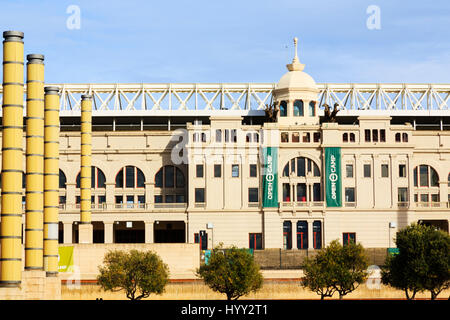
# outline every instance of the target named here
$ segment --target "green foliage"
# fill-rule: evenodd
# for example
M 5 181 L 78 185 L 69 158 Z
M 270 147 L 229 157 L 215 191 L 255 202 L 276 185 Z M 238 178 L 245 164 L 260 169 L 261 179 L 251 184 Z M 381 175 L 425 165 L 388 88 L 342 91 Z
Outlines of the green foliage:
M 368 266 L 368 259 L 361 244 L 350 243 L 346 246 L 342 246 L 337 239 L 330 243 L 328 247 L 321 249 L 317 255 L 311 259 L 306 259 L 304 266 L 304 273 L 305 275 L 303 285 L 321 296 L 321 299 L 332 296 L 337 291 L 341 300 L 347 294 L 353 291 L 362 283 L 367 279 L 368 274 L 367 270 Z
M 150 251 L 142 252 L 137 250 L 123 251 L 109 251 L 104 258 L 104 266 L 99 267 L 100 274 L 97 278 L 99 285 L 106 291 L 117 291 L 124 290 L 128 299 L 134 300 L 138 300 L 149 297 L 150 293 L 163 294 L 165 286 L 168 282 L 169 272 L 168 266 L 164 263 L 157 254 Z
M 449 288 L 450 284 L 450 238 L 448 234 L 428 226 L 417 224 L 413 224 L 398 232 L 397 231 L 396 244 L 399 249 L 399 253 L 394 256 L 388 256 L 385 265 L 382 269 L 382 282 L 393 287 L 404 291 L 407 299 L 414 299 L 417 292 L 430 291 L 431 295 L 431 299 L 435 299 L 442 290 Z
M 240 297 L 246 295 L 251 292 L 255 292 L 261 288 L 263 283 L 263 278 L 258 266 L 254 261 L 253 257 L 247 250 L 243 250 L 233 246 L 224 250 L 222 244 L 212 250 L 207 264 L 201 266 L 197 271 L 197 275 L 202 278 L 207 285 L 214 291 L 226 294 L 228 300 L 236 300 Z

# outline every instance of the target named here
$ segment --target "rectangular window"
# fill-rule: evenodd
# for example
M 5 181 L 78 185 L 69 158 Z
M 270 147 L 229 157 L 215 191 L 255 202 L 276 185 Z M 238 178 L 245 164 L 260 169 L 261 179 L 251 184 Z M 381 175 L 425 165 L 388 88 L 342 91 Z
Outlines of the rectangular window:
M 251 203 L 258 203 L 259 201 L 258 192 L 258 188 L 249 188 L 248 191 L 248 202 Z
M 303 157 L 298 157 L 297 160 L 297 176 L 301 176 L 304 177 L 306 174 L 306 169 L 305 158 Z
M 222 169 L 222 165 L 220 164 L 214 164 L 214 177 L 216 178 L 220 178 L 221 176 Z
M 320 183 L 314 183 L 313 186 L 313 201 L 321 201 L 321 192 Z
M 249 171 L 250 169 L 250 177 L 257 177 L 257 165 L 255 164 L 250 164 Z
M 356 243 L 356 233 L 343 233 L 343 244 L 344 246 L 349 244 L 352 243 Z
M 298 183 L 297 186 L 297 202 L 306 202 L 306 184 L 304 183 Z
M 419 166 L 419 170 L 420 176 L 419 175 L 420 181 L 420 186 L 425 186 L 425 187 L 429 186 L 428 177 L 428 166 L 424 165 L 420 165 L 422 166 Z
M 175 196 L 173 195 L 166 195 L 165 198 L 165 203 L 174 203 L 175 201 Z
M 408 202 L 408 188 L 398 188 L 398 202 Z
M 404 164 L 400 164 L 399 167 L 399 177 L 406 177 L 406 165 Z
M 262 248 L 262 233 L 249 233 L 249 248 L 252 249 L 257 250 L 261 250 Z
M 231 132 L 231 142 L 232 142 L 236 143 L 237 141 L 237 131 L 236 129 L 232 129 Z
M 203 188 L 195 188 L 195 202 L 198 203 L 204 203 L 205 201 L 205 189 Z
M 59 196 L 59 204 L 65 204 L 66 202 L 66 196 Z
M 378 142 L 378 130 L 374 129 L 372 131 L 372 138 L 373 142 Z
M 138 195 L 137 198 L 137 203 L 141 204 L 145 204 L 145 195 Z
M 292 132 L 292 142 L 294 142 L 298 143 L 300 141 L 299 134 L 298 132 L 294 132 L 293 134 Z
M 389 177 L 389 165 L 387 164 L 382 164 L 381 167 L 381 177 Z
M 185 196 L 183 195 L 176 195 L 176 203 L 185 203 Z
M 351 164 L 347 164 L 346 167 L 346 178 L 353 178 L 353 165 Z
M 222 130 L 218 129 L 216 129 L 216 142 L 222 142 Z
M 232 166 L 232 177 L 239 177 L 239 165 L 235 164 L 233 165 Z
M 227 142 L 228 143 L 230 139 L 229 136 L 229 131 L 227 128 L 225 131 L 225 142 Z
M 420 197 L 420 201 L 423 202 L 427 202 L 429 201 L 429 197 L 428 194 L 421 194 Z
M 127 166 L 126 169 L 126 188 L 134 188 L 135 186 L 135 168 L 131 166 Z
M 371 177 L 371 165 L 369 164 L 365 164 L 363 165 L 364 177 L 369 178 Z
M 283 183 L 283 201 L 285 202 L 289 202 L 291 201 L 290 194 L 290 185 L 287 183 Z
M 100 195 L 102 196 L 98 196 L 98 200 L 99 204 L 107 203 L 106 202 L 106 196 L 104 195 Z
M 289 142 L 289 134 L 286 132 L 282 132 L 281 135 L 281 141 L 282 143 L 286 143 Z
M 313 135 L 313 141 L 316 142 L 320 142 L 320 136 L 321 138 L 320 132 L 314 132 Z
M 321 246 L 322 240 L 322 236 L 321 238 L 322 232 L 322 225 L 321 221 L 314 221 L 313 224 L 313 248 L 316 249 L 320 249 L 323 247 Z
M 165 182 L 165 187 L 168 188 L 173 188 L 174 186 L 174 167 L 172 166 L 165 166 L 164 168 L 165 178 L 164 176 Z
M 202 178 L 203 176 L 203 166 L 202 164 L 198 164 L 197 166 L 196 164 L 196 177 L 198 178 Z
M 154 198 L 154 202 L 157 203 L 162 203 L 163 201 L 163 196 L 161 195 L 155 195 Z
M 126 196 L 127 206 L 129 208 L 133 208 L 134 200 L 134 196 L 132 195 L 128 195 Z
M 439 202 L 439 194 L 431 194 L 431 202 Z
M 365 142 L 370 142 L 371 140 L 371 134 L 369 129 L 365 129 Z
M 306 133 L 304 133 L 303 138 L 303 142 L 308 143 L 310 142 L 310 133 L 308 132 Z
M 353 187 L 349 187 L 345 188 L 345 202 L 355 202 L 355 188 Z
M 118 204 L 122 204 L 123 202 L 123 196 L 115 196 L 115 203 Z
M 386 133 L 385 129 L 381 129 L 380 132 L 380 142 L 386 142 Z

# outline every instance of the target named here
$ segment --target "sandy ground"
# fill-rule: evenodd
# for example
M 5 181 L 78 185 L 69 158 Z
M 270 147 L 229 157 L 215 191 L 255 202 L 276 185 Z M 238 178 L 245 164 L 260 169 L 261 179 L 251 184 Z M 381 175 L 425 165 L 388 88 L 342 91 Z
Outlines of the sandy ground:
M 201 282 L 196 281 L 190 282 L 174 282 L 167 284 L 165 292 L 161 295 L 153 295 L 148 298 L 150 300 L 214 300 L 226 299 L 225 295 L 213 291 Z M 298 281 L 279 281 L 266 281 L 261 289 L 257 292 L 241 298 L 242 299 L 319 299 L 320 296 L 300 286 Z M 92 284 L 67 284 L 62 286 L 62 290 L 61 294 L 63 300 L 94 300 L 98 298 L 105 300 L 119 300 L 126 299 L 125 292 L 104 292 L 98 285 Z M 343 298 L 346 299 L 405 299 L 405 295 L 403 291 L 393 289 L 389 287 L 381 285 L 376 285 L 370 289 L 366 284 L 360 286 L 354 291 Z M 417 299 L 430 299 L 430 292 L 425 292 L 416 294 Z M 448 299 L 450 295 L 450 289 L 439 294 L 438 299 Z M 337 293 L 330 299 L 338 299 L 339 297 Z

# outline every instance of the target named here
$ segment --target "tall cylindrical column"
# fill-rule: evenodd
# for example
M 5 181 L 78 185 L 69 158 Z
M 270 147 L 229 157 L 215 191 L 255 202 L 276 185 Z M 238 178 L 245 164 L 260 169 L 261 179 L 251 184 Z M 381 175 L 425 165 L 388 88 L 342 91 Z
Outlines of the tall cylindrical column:
M 59 101 L 59 87 L 45 87 L 45 99 L 44 142 L 44 256 L 44 267 L 47 277 L 58 275 L 58 222 L 59 200 L 59 110 L 60 106 Z
M 26 217 L 25 228 L 25 270 L 43 270 L 43 201 L 44 179 L 43 180 L 44 159 L 44 56 L 37 54 L 31 54 L 27 56 L 27 99 L 26 154 L 26 204 L 25 213 Z
M 3 124 L 2 149 L 2 178 L 1 221 L 1 254 L 0 259 L 1 265 L 0 286 L 7 287 L 17 287 L 21 285 L 22 262 L 22 202 L 23 148 L 22 144 L 23 130 L 24 58 L 23 32 L 15 31 L 4 31 L 3 36 L 3 89 L 2 120 Z
M 80 224 L 91 224 L 91 159 L 92 147 L 91 143 L 92 137 L 92 95 L 82 95 L 81 108 L 81 163 L 80 186 Z

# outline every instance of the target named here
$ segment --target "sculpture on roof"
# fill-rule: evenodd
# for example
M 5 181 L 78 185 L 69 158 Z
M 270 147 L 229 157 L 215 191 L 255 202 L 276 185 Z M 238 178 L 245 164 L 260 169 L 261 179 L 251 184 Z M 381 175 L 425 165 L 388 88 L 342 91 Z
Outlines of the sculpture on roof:
M 279 110 L 279 106 L 273 103 L 270 105 L 265 104 L 265 109 L 264 109 L 266 117 L 266 122 L 277 122 L 277 115 Z
M 324 110 L 324 115 L 325 117 L 324 122 L 336 122 L 336 116 L 339 111 L 338 107 L 339 105 L 340 104 L 336 103 L 334 105 L 333 111 L 330 112 L 330 108 L 328 104 L 323 104 Z

